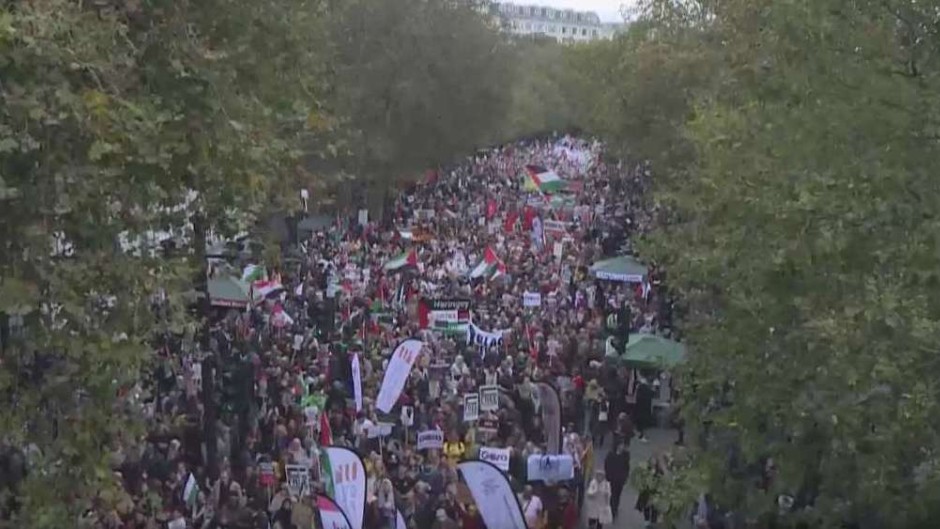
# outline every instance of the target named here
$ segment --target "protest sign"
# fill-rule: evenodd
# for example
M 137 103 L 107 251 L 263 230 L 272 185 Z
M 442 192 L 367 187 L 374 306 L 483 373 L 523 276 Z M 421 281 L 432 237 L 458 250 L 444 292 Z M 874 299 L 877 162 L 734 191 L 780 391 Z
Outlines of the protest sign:
M 479 393 L 480 411 L 494 411 L 499 409 L 499 388 L 495 385 L 488 385 L 486 386 L 480 386 Z
M 438 430 L 426 430 L 428 431 L 419 432 L 417 438 L 417 447 L 419 450 L 428 449 L 440 449 L 443 447 L 444 439 L 444 435 L 442 431 Z
M 414 408 L 411 406 L 402 406 L 401 413 L 401 419 L 402 425 L 408 427 L 413 426 L 414 422 Z
M 527 308 L 541 307 L 541 294 L 537 292 L 524 292 L 523 297 L 523 306 Z
M 273 486 L 275 483 L 275 479 L 274 464 L 271 462 L 262 462 L 258 464 L 259 472 L 259 484 L 264 487 Z
M 390 435 L 392 431 L 394 425 L 391 423 L 380 422 L 369 428 L 367 433 L 369 439 L 381 437 L 386 437 Z
M 548 481 L 555 482 L 569 480 L 574 478 L 574 464 L 572 456 L 568 454 L 558 455 L 534 454 L 529 456 L 527 463 L 527 473 L 528 481 Z
M 509 472 L 510 452 L 509 448 L 497 448 L 481 447 L 479 451 L 479 459 L 491 463 L 496 466 L 501 470 L 505 472 Z
M 474 393 L 475 394 L 468 394 L 464 396 L 464 421 L 469 422 L 477 420 L 479 417 L 479 410 L 480 402 L 479 395 Z
M 287 464 L 285 468 L 287 479 L 287 484 L 290 495 L 299 497 L 310 494 L 311 490 L 310 483 L 310 474 L 309 469 L 306 465 Z

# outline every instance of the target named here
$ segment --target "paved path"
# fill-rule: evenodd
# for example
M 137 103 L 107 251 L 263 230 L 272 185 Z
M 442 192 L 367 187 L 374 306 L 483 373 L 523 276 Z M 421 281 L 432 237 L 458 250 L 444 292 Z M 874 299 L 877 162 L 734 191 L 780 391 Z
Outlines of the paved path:
M 636 468 L 642 463 L 648 460 L 654 453 L 659 454 L 673 449 L 677 434 L 676 430 L 668 429 L 654 429 L 646 432 L 649 442 L 643 443 L 634 438 L 630 446 L 631 456 L 631 468 Z M 645 527 L 643 518 L 641 513 L 635 510 L 638 492 L 628 482 L 623 491 L 618 516 L 613 525 L 603 529 L 641 529 Z M 610 436 L 608 434 L 604 448 L 595 450 L 595 465 L 602 465 L 605 457 L 612 444 Z M 587 521 L 583 518 L 582 527 L 587 528 Z

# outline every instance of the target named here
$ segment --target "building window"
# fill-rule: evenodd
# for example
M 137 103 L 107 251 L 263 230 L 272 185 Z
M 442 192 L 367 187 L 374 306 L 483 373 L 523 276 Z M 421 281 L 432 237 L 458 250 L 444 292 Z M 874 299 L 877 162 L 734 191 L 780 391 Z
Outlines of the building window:
M 595 29 L 593 30 L 592 31 L 592 37 L 596 38 L 598 37 L 598 33 L 596 29 Z
M 561 29 L 561 32 L 563 35 L 566 34 L 566 30 L 567 28 L 563 26 Z
M 546 17 L 547 15 L 547 9 L 543 7 L 542 9 L 541 7 L 541 15 L 542 17 Z
M 586 28 L 582 28 L 582 36 L 587 36 L 587 30 Z

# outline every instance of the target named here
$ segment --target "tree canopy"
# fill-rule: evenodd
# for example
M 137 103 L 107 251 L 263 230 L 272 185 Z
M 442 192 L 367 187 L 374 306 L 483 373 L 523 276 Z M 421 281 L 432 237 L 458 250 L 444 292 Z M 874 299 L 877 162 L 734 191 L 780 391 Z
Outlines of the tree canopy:
M 763 527 L 839 527 L 913 527 L 935 518 L 940 479 L 936 448 L 940 429 L 937 375 L 938 308 L 932 293 L 937 283 L 936 211 L 940 190 L 935 184 L 937 99 L 936 6 L 910 2 L 674 2 L 645 2 L 642 19 L 623 38 L 573 51 L 587 55 L 584 91 L 595 107 L 580 118 L 623 152 L 655 161 L 659 187 L 656 199 L 662 222 L 643 247 L 646 255 L 665 267 L 686 316 L 681 328 L 692 350 L 690 367 L 683 377 L 683 415 L 699 432 L 700 441 L 657 500 L 675 517 L 684 516 L 690 501 L 701 492 L 710 492 L 719 505 Z M 780 494 L 794 498 L 793 509 L 779 510 Z

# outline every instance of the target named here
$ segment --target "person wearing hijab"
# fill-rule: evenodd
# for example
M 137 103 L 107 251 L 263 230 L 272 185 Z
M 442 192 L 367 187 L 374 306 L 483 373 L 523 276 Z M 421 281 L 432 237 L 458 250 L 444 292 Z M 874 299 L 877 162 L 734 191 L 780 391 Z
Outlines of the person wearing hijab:
M 589 529 L 602 529 L 605 525 L 609 525 L 613 523 L 613 512 L 611 508 L 611 498 L 612 494 L 610 482 L 606 478 L 605 471 L 599 469 L 595 473 L 587 489 L 586 496 L 586 514 L 588 521 Z

